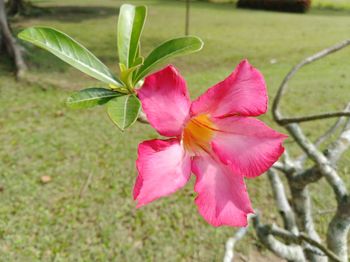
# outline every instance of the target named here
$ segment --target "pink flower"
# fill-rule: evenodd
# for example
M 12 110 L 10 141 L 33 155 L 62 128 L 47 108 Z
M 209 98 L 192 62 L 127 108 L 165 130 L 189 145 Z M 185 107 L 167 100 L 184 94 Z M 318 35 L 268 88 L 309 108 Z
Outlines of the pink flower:
M 150 123 L 162 136 L 171 137 L 170 139 L 145 141 L 139 145 L 137 163 L 138 175 L 134 188 L 134 197 L 139 207 L 172 193 L 183 187 L 188 181 L 192 171 L 196 177 L 194 190 L 198 194 L 195 201 L 199 211 L 206 221 L 214 226 L 228 225 L 233 226 L 247 226 L 247 214 L 253 212 L 244 181 L 244 177 L 252 178 L 258 176 L 264 172 L 280 157 L 284 150 L 282 143 L 286 136 L 273 130 L 260 121 L 251 117 L 263 114 L 267 111 L 267 98 L 265 81 L 261 73 L 244 60 L 238 66 L 233 73 L 191 103 L 185 81 L 173 66 L 169 66 L 147 77 L 142 87 L 138 92 L 144 110 Z

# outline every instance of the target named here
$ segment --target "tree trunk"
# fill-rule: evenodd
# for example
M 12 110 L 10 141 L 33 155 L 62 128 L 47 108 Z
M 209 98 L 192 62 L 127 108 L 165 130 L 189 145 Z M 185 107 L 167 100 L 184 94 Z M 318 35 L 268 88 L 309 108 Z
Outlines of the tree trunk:
M 186 0 L 186 10 L 185 25 L 185 35 L 189 35 L 189 31 L 190 23 L 189 25 L 190 21 L 189 23 L 190 17 L 190 0 Z
M 27 68 L 23 58 L 21 50 L 15 39 L 12 35 L 8 24 L 7 17 L 5 9 L 5 5 L 4 0 L 0 0 L 0 34 L 2 45 L 4 50 L 14 61 L 17 70 L 16 74 L 17 78 L 21 78 L 26 70 Z
M 8 14 L 11 15 L 21 14 L 25 12 L 25 5 L 23 0 L 10 0 L 9 3 L 9 9 Z

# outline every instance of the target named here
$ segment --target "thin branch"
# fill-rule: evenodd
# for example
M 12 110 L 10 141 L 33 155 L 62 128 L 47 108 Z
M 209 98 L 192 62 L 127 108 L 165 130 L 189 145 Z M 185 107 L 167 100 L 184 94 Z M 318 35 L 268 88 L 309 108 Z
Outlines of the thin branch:
M 272 167 L 282 172 L 285 172 L 286 168 L 285 170 L 285 166 L 282 162 L 278 161 L 274 163 Z
M 348 121 L 338 138 L 328 149 L 327 152 L 327 156 L 330 162 L 335 166 L 338 161 L 344 152 L 349 148 L 350 144 L 350 120 L 348 120 Z
M 318 147 L 326 141 L 327 141 L 327 139 L 333 135 L 341 125 L 343 125 L 346 119 L 346 117 L 341 117 L 337 119 L 337 120 L 325 133 L 316 139 L 314 143 L 316 147 Z M 307 159 L 308 158 L 306 154 L 305 153 L 298 157 L 296 161 L 297 161 L 298 165 L 302 167 Z M 348 111 L 350 108 L 350 103 L 348 103 L 346 107 L 343 109 Z
M 329 112 L 321 114 L 305 116 L 300 117 L 286 118 L 278 119 L 276 122 L 281 125 L 283 126 L 292 123 L 298 123 L 311 121 L 324 119 L 331 118 L 347 116 L 348 117 L 350 116 L 350 112 L 348 111 L 341 111 L 337 112 Z
M 350 120 L 348 120 L 338 139 L 331 145 L 327 151 L 327 156 L 330 161 L 334 166 L 341 156 L 350 145 L 350 137 L 348 132 L 346 131 L 350 129 Z M 305 170 L 293 177 L 294 186 L 298 186 L 300 188 L 305 187 L 307 184 L 316 182 L 323 177 L 317 166 Z M 315 147 L 318 147 L 324 142 L 342 125 L 343 125 L 347 118 L 345 117 L 340 117 L 327 131 L 314 142 Z M 304 152 L 304 154 L 297 158 L 296 162 L 301 168 L 304 164 L 304 163 L 309 156 Z M 350 110 L 350 103 L 348 103 L 344 110 Z
M 290 176 L 294 173 L 296 169 L 294 161 L 292 161 L 288 154 L 287 150 L 285 150 L 285 151 L 281 158 L 282 158 L 282 162 L 280 161 L 275 162 L 272 167 L 277 170 L 280 171 L 285 174 L 285 175 Z
M 346 118 L 347 117 L 341 117 L 337 119 L 337 120 L 323 135 L 316 139 L 315 144 L 318 147 L 328 139 L 331 135 L 335 133 L 338 128 L 345 122 Z M 347 112 L 350 108 L 350 104 L 349 102 L 344 110 L 347 110 Z
M 245 236 L 248 231 L 248 226 L 246 227 L 242 227 L 237 230 L 233 237 L 230 238 L 226 241 L 225 250 L 224 262 L 232 262 L 234 258 L 234 252 L 235 244 L 239 241 Z
M 283 119 L 281 114 L 279 111 L 279 106 L 282 98 L 287 88 L 287 84 L 288 82 L 297 72 L 300 69 L 304 66 L 320 59 L 326 56 L 342 49 L 350 45 L 350 40 L 347 40 L 340 43 L 329 48 L 327 48 L 307 58 L 294 67 L 292 69 L 287 75 L 282 82 L 278 90 L 275 98 L 273 102 L 272 112 L 273 114 L 274 120 L 278 123 L 280 123 Z M 310 116 L 313 118 L 316 116 Z M 321 118 L 316 118 L 316 119 L 320 119 Z
M 317 149 L 313 143 L 309 141 L 302 131 L 298 124 L 290 124 L 286 126 L 286 127 L 289 132 L 293 137 L 298 144 L 310 158 L 314 161 L 322 175 L 326 178 L 327 181 L 331 186 L 337 198 L 337 201 L 340 202 L 343 197 L 347 195 L 347 190 L 344 182 L 338 175 L 336 171 L 331 164 L 324 154 Z

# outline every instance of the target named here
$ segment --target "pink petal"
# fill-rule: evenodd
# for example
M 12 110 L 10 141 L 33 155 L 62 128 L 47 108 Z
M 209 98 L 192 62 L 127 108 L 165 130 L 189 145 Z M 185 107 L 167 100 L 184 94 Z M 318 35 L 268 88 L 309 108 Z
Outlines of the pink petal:
M 254 212 L 251 205 L 244 181 L 243 176 L 232 173 L 229 167 L 208 155 L 194 157 L 192 164 L 192 170 L 196 176 L 195 191 L 198 195 L 195 201 L 201 214 L 207 222 L 214 226 L 219 226 L 224 225 L 241 227 L 247 225 L 247 214 Z
M 234 173 L 240 174 L 249 177 L 254 177 L 260 175 L 272 166 L 278 159 L 284 151 L 282 143 L 286 136 L 275 131 L 267 126 L 262 122 L 256 119 L 247 117 L 237 117 L 233 116 L 220 119 L 214 118 L 213 120 L 217 128 L 223 132 L 217 132 L 212 140 L 212 146 L 214 151 L 223 163 L 231 165 Z
M 140 144 L 138 150 L 138 158 L 136 163 L 139 174 L 134 187 L 134 199 L 138 202 L 137 207 L 144 205 L 158 198 L 163 197 L 175 192 L 186 184 L 191 174 L 191 162 L 190 158 L 184 150 L 177 139 L 171 139 L 167 140 L 154 140 L 146 141 Z
M 185 81 L 173 66 L 171 65 L 147 77 L 146 78 L 144 83 L 140 90 L 138 90 L 138 95 L 141 101 L 143 109 L 151 125 L 162 135 L 170 137 L 180 135 L 182 131 L 183 126 L 187 119 L 189 114 L 190 102 L 189 96 Z
M 229 115 L 233 115 L 256 116 L 265 113 L 267 109 L 267 96 L 266 85 L 263 76 L 258 70 L 251 66 L 247 60 L 243 60 L 236 68 L 234 72 L 223 81 L 217 84 L 209 89 L 192 103 L 191 110 L 191 115 L 196 115 L 202 113 L 208 113 L 215 117 Z

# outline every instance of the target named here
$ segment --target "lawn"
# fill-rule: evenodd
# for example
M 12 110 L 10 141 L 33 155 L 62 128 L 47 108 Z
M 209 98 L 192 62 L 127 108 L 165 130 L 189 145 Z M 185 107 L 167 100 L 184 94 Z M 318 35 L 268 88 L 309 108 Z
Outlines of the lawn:
M 84 111 L 67 109 L 65 99 L 74 91 L 84 87 L 101 85 L 42 51 L 27 45 L 27 58 L 31 66 L 31 80 L 23 83 L 15 81 L 9 64 L 4 57 L 0 58 L 0 179 L 0 261 L 218 261 L 222 259 L 226 239 L 235 231 L 228 227 L 214 228 L 205 223 L 194 206 L 193 179 L 182 191 L 137 210 L 131 194 L 136 175 L 135 164 L 137 146 L 140 141 L 157 137 L 156 133 L 148 126 L 138 123 L 124 133 L 120 133 L 108 118 L 102 107 Z M 291 67 L 305 57 L 349 37 L 350 20 L 347 11 L 319 11 L 306 14 L 292 14 L 235 9 L 231 4 L 193 3 L 191 11 L 191 26 L 190 33 L 202 37 L 206 47 L 199 53 L 173 61 L 186 79 L 193 98 L 228 75 L 242 58 L 246 58 L 265 75 L 271 102 L 281 80 Z M 84 44 L 113 69 L 117 69 L 116 46 L 116 31 L 117 9 L 124 1 L 100 0 L 63 0 L 47 1 L 33 1 L 47 10 L 40 15 L 27 18 L 16 18 L 14 25 L 15 32 L 30 25 L 48 25 L 64 31 Z M 286 115 L 308 114 L 340 109 L 350 100 L 350 48 L 307 67 L 290 83 L 290 91 L 282 105 Z M 148 4 L 149 16 L 143 36 L 142 49 L 145 54 L 159 43 L 171 37 L 182 35 L 184 31 L 184 3 L 175 1 L 129 1 L 136 4 Z M 247 180 L 248 189 L 255 208 L 261 210 L 264 220 L 275 221 L 279 215 L 271 209 L 272 197 L 266 176 L 253 180 Z M 322 192 L 322 196 L 314 197 L 317 211 L 328 209 L 336 205 L 327 197 L 332 195 L 331 190 L 323 183 L 317 190 Z M 252 230 L 247 238 L 238 245 L 239 252 L 247 256 L 259 247 Z M 333 121 L 321 121 L 303 125 L 311 138 L 319 135 Z M 324 233 L 330 214 L 316 216 L 318 229 Z M 346 154 L 341 170 L 344 177 L 348 176 L 348 170 L 344 165 L 350 158 Z M 285 144 L 295 154 L 299 153 L 291 139 Z M 263 119 L 276 128 L 269 113 Z M 51 182 L 41 183 L 41 176 L 51 176 Z

